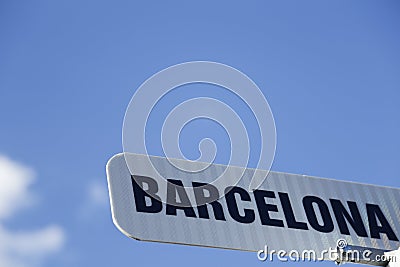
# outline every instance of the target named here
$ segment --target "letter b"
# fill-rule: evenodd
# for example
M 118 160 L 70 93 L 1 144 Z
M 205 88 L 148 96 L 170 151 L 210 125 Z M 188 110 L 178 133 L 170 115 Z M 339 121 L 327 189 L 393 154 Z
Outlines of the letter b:
M 158 192 L 158 187 L 157 182 L 153 179 L 149 177 L 144 176 L 132 175 L 131 177 L 136 208 L 137 212 L 154 213 L 159 213 L 162 209 L 162 204 L 160 198 L 156 193 Z M 146 197 L 151 202 L 146 204 Z M 148 188 L 145 191 L 144 184 L 146 184 Z

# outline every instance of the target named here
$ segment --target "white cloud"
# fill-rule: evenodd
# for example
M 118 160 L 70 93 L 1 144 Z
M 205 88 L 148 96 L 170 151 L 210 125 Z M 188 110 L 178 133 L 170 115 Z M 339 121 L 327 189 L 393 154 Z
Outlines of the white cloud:
M 54 225 L 47 226 L 33 231 L 10 231 L 4 227 L 4 220 L 11 217 L 16 211 L 32 202 L 33 196 L 29 190 L 29 186 L 34 182 L 35 175 L 32 169 L 10 159 L 4 155 L 0 155 L 0 253 L 0 266 L 25 267 L 39 266 L 47 256 L 62 249 L 65 239 L 65 235 L 63 230 L 60 226 Z
M 28 186 L 33 183 L 34 178 L 34 174 L 33 170 L 13 161 L 8 158 L 4 156 L 0 155 L 0 220 L 6 218 L 7 218 L 20 208 L 30 203 L 32 199 L 32 195 L 28 191 Z
M 30 231 L 12 232 L 8 231 L 2 227 L 0 229 L 0 238 L 1 242 L 0 247 L 0 266 L 21 266 L 21 267 L 38 265 L 48 254 L 59 251 L 62 247 L 65 238 L 64 233 L 61 227 L 55 225 L 51 225 L 35 231 Z

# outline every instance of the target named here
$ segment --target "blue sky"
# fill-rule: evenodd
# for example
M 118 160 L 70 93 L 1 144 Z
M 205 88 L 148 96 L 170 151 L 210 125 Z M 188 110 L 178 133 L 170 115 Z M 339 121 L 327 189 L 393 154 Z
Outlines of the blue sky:
M 21 233 L 47 233 L 52 241 L 41 249 L 14 250 L 0 247 L 0 257 L 23 265 L 36 260 L 38 266 L 132 266 L 147 264 L 151 266 L 213 266 L 222 264 L 231 266 L 262 265 L 252 253 L 141 242 L 125 238 L 112 224 L 106 188 L 105 164 L 112 155 L 122 151 L 121 136 L 124 112 L 135 90 L 151 75 L 171 65 L 192 60 L 210 60 L 230 65 L 242 71 L 254 80 L 266 96 L 274 114 L 277 131 L 277 147 L 273 170 L 399 187 L 400 139 L 400 66 L 399 1 L 266 1 L 235 3 L 231 1 L 172 2 L 94 1 L 0 1 L 0 153 L 5 173 L 1 181 L 7 185 L 12 184 L 10 176 L 21 182 L 20 189 L 5 202 L 11 213 L 0 213 L 0 238 L 8 237 L 12 240 Z M 184 150 L 190 154 L 192 143 L 189 139 Z M 333 266 L 333 263 L 315 263 L 314 266 Z

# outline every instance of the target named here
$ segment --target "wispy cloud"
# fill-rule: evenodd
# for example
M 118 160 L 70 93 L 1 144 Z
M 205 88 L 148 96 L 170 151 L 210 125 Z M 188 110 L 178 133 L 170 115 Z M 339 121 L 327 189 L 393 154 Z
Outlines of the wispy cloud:
M 9 231 L 4 225 L 4 221 L 9 218 L 16 212 L 23 207 L 29 205 L 34 197 L 29 188 L 35 179 L 35 174 L 33 170 L 3 155 L 0 155 L 0 254 L 0 266 L 25 267 L 39 266 L 50 254 L 58 251 L 62 248 L 65 241 L 65 237 L 64 230 L 59 225 L 51 225 L 32 231 Z
M 108 203 L 108 194 L 106 185 L 102 183 L 98 182 L 93 182 L 89 184 L 88 189 L 88 193 L 89 197 L 88 201 L 93 205 L 105 207 Z
M 86 191 L 86 198 L 80 208 L 78 215 L 78 220 L 88 221 L 92 220 L 94 216 L 100 215 L 105 213 L 104 212 L 108 211 L 108 193 L 106 184 L 96 180 L 97 181 L 92 181 L 87 184 Z

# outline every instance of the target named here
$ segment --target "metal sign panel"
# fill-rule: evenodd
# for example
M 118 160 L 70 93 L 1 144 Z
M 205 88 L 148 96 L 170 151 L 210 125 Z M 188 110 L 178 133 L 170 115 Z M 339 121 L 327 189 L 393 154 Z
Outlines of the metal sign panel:
M 400 245 L 400 189 L 299 175 L 275 172 L 257 171 L 268 176 L 258 189 L 249 191 L 250 180 L 255 170 L 215 164 L 208 165 L 189 161 L 171 160 L 192 169 L 206 169 L 201 174 L 180 171 L 170 164 L 171 159 L 133 154 L 119 154 L 108 160 L 107 173 L 113 220 L 118 229 L 129 237 L 141 240 L 250 251 L 258 251 L 266 246 L 270 249 L 287 251 L 294 250 L 300 251 L 313 249 L 317 254 L 329 248 L 336 248 L 338 239 L 342 239 L 351 245 L 389 250 L 396 250 Z M 237 184 L 233 184 L 228 188 L 218 188 L 211 184 L 216 173 L 225 172 L 232 176 L 239 175 L 243 176 Z M 185 186 L 206 185 L 205 190 L 187 190 L 161 185 L 165 180 L 157 178 L 161 176 L 176 184 L 181 184 Z M 210 205 L 200 202 L 218 193 L 220 197 Z M 186 201 L 186 206 L 173 205 L 170 201 L 177 203 Z M 132 175 L 128 168 L 126 160 L 130 166 L 135 166 Z

